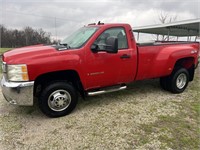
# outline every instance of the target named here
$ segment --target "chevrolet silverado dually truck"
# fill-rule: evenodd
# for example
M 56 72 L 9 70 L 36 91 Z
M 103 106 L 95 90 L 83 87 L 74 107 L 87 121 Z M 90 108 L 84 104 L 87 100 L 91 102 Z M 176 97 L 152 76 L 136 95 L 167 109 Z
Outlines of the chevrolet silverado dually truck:
M 193 80 L 195 69 L 198 63 L 199 47 L 199 43 L 195 42 L 162 42 L 146 43 L 140 44 L 136 42 L 130 25 L 126 24 L 107 24 L 99 23 L 97 24 L 90 24 L 81 28 L 77 31 L 65 39 L 60 44 L 54 45 L 37 45 L 14 49 L 3 54 L 2 59 L 2 64 L 3 76 L 1 82 L 2 92 L 5 98 L 9 103 L 19 105 L 33 105 L 37 99 L 39 107 L 43 113 L 50 117 L 59 117 L 69 114 L 77 105 L 79 95 L 83 97 L 96 95 L 126 89 L 128 83 L 139 80 L 156 78 L 160 78 L 160 84 L 163 89 L 175 93 L 181 93 L 186 89 L 188 82 Z

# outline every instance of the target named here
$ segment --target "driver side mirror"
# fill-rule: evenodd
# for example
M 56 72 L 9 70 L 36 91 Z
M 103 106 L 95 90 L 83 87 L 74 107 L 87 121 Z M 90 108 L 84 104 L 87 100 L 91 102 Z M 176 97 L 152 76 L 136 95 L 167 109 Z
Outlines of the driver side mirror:
M 91 48 L 92 52 L 97 53 L 98 51 L 98 45 L 96 44 L 92 44 Z
M 118 39 L 115 37 L 108 37 L 105 42 L 105 44 L 92 44 L 91 49 L 94 53 L 96 53 L 102 51 L 109 53 L 117 53 L 118 51 Z

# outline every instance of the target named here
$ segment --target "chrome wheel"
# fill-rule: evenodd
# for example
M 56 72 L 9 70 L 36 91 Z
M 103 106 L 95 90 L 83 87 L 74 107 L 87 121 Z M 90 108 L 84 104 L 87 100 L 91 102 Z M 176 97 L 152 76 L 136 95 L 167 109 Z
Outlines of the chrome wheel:
M 50 95 L 48 98 L 48 105 L 51 110 L 56 111 L 62 111 L 64 110 L 70 105 L 71 101 L 71 97 L 69 93 L 70 92 L 68 92 L 65 90 L 57 90 L 55 91 L 51 94 Z
M 186 74 L 182 73 L 177 77 L 176 81 L 176 85 L 178 89 L 180 89 L 184 88 L 187 83 L 187 78 Z

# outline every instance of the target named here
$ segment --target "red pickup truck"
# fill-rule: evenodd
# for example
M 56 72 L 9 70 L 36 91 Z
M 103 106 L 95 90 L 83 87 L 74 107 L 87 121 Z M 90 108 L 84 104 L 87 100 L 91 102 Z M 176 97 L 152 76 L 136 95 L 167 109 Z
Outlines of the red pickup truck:
M 33 105 L 35 100 L 38 100 L 39 107 L 43 113 L 50 117 L 59 117 L 69 114 L 75 107 L 78 101 L 78 95 L 84 96 L 89 96 L 126 89 L 128 83 L 138 80 L 156 78 L 160 78 L 160 84 L 162 88 L 173 93 L 180 93 L 184 91 L 188 84 L 188 82 L 193 80 L 195 68 L 198 66 L 199 43 L 195 42 L 159 42 L 138 44 L 135 40 L 131 27 L 127 24 L 106 24 L 101 23 L 97 24 L 92 24 L 83 27 L 65 39 L 59 45 L 39 45 L 17 48 L 3 54 L 2 58 L 3 62 L 3 77 L 1 81 L 2 92 L 6 100 L 12 104 L 21 105 Z

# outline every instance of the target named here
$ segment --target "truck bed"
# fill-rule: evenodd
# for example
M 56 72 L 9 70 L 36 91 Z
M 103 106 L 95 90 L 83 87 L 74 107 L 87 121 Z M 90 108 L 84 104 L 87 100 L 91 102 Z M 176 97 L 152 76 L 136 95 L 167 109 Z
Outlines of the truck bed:
M 199 43 L 197 42 L 175 42 L 169 41 L 171 42 L 161 42 L 141 43 L 137 43 L 138 57 L 138 72 L 136 78 L 136 80 L 140 80 L 154 78 L 160 77 L 168 75 L 172 72 L 175 61 L 176 62 L 175 58 L 179 58 L 179 54 L 181 60 L 181 57 L 193 57 L 192 50 L 198 50 L 199 48 Z

